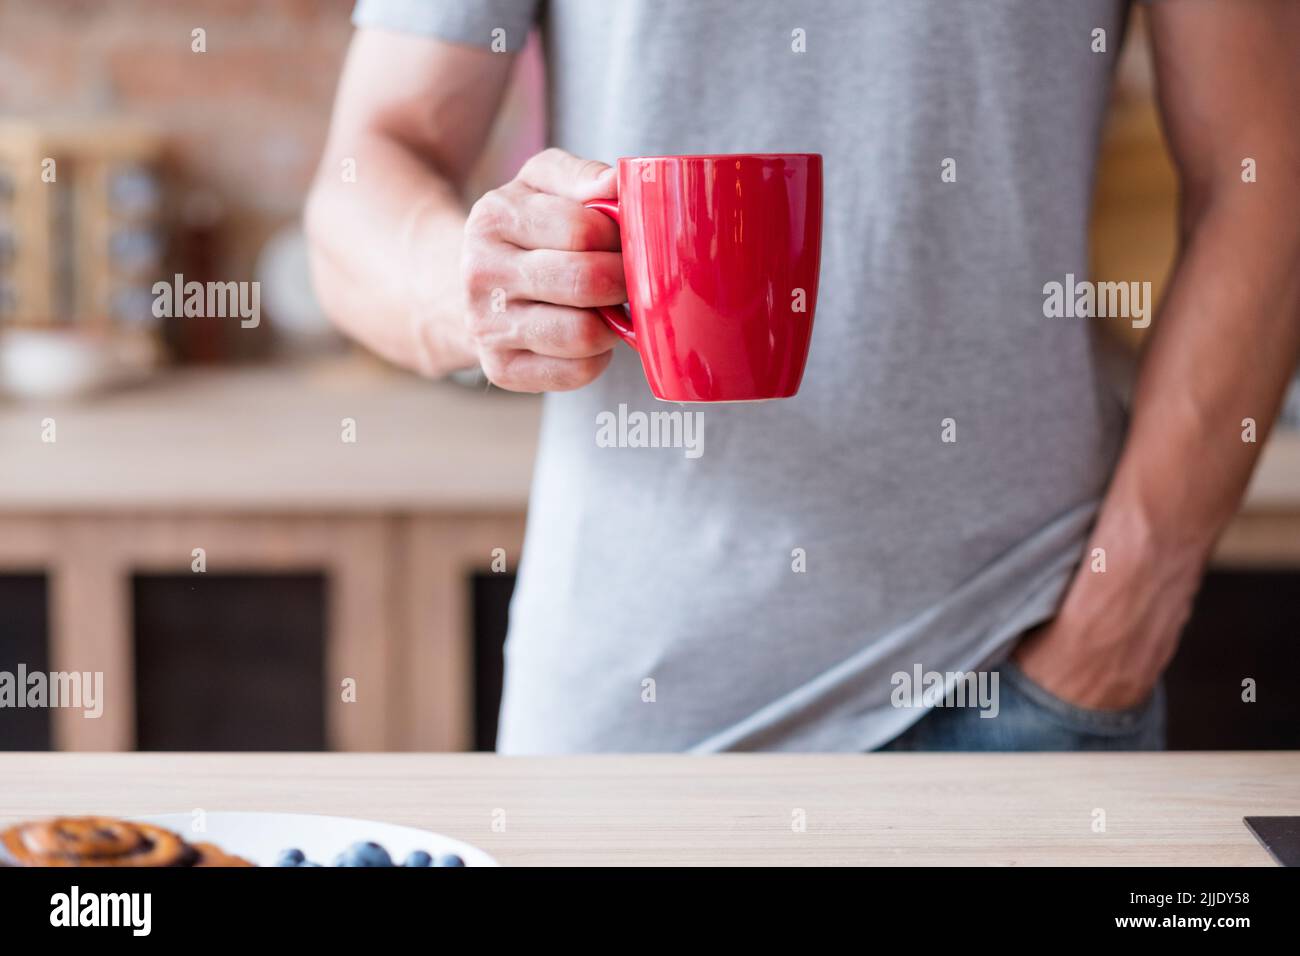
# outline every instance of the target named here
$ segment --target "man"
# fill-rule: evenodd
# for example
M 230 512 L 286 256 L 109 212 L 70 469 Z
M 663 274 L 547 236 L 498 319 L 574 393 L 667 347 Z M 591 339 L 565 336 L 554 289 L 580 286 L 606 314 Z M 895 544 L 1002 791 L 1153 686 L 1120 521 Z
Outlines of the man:
M 324 161 L 307 213 L 320 295 L 339 324 L 383 355 L 432 376 L 479 362 L 496 386 L 547 395 L 520 581 L 514 598 L 499 749 L 508 752 L 871 748 L 1076 749 L 1161 747 L 1160 674 L 1172 655 L 1212 545 L 1240 498 L 1260 445 L 1242 441 L 1244 418 L 1265 436 L 1300 348 L 1300 125 L 1300 6 L 1288 0 L 1162 0 L 1148 5 L 1164 126 L 1182 180 L 1182 248 L 1126 415 L 1099 371 L 1097 344 L 1111 319 L 1046 317 L 1044 288 L 1087 275 L 1087 218 L 1097 141 L 1128 6 L 1125 1 L 765 0 L 361 0 Z M 626 298 L 615 226 L 581 203 L 616 193 L 611 163 L 622 156 L 759 151 L 823 153 L 826 181 L 824 256 L 813 343 L 800 395 L 768 404 L 704 406 L 703 452 L 597 447 L 600 412 L 655 409 L 637 360 L 593 312 Z M 494 119 L 515 53 L 538 17 L 546 40 L 551 148 L 465 212 L 458 194 Z M 1000 703 L 931 712 L 896 690 L 914 671 L 953 675 L 1000 666 Z M 356 183 L 339 177 L 343 159 L 355 159 Z

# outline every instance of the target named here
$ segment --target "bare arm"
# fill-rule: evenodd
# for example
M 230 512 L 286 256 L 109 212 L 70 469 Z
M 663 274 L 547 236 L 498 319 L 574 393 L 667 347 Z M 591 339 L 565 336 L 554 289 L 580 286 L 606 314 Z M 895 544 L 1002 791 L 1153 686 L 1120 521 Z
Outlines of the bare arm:
M 1164 125 L 1181 180 L 1181 248 L 1175 271 L 1140 369 L 1129 436 L 1089 547 L 1106 549 L 1107 573 L 1092 573 L 1087 563 L 1075 578 L 1057 619 L 1024 642 L 1017 655 L 1027 674 L 1067 700 L 1097 708 L 1120 708 L 1142 700 L 1172 655 L 1214 543 L 1237 507 L 1300 352 L 1300 131 L 1294 111 L 1300 100 L 1300 7 L 1291 0 L 1259 0 L 1246 4 L 1180 0 L 1151 6 L 1152 35 Z M 1242 162 L 1249 157 L 1257 163 L 1257 182 L 1242 182 Z M 1257 422 L 1258 443 L 1243 442 L 1243 418 Z
M 467 215 L 461 196 L 465 178 L 481 152 L 506 87 L 512 57 L 435 40 L 364 29 L 355 35 L 342 75 L 325 153 L 308 203 L 306 218 L 316 288 L 329 315 L 342 329 L 393 362 L 432 376 L 480 362 L 497 385 L 531 391 L 580 386 L 603 371 L 615 339 L 588 307 L 623 301 L 623 285 L 616 230 L 602 214 L 582 209 L 581 200 L 614 194 L 608 167 L 551 150 L 533 158 L 515 181 L 486 195 Z M 355 181 L 348 181 L 349 160 L 355 162 Z
M 473 363 L 474 355 L 463 329 L 459 268 L 465 213 L 459 195 L 465 176 L 482 149 L 508 79 L 510 57 L 436 41 L 362 29 L 355 36 L 343 69 L 327 143 L 306 213 L 316 285 L 326 309 L 340 327 L 392 361 L 433 375 Z

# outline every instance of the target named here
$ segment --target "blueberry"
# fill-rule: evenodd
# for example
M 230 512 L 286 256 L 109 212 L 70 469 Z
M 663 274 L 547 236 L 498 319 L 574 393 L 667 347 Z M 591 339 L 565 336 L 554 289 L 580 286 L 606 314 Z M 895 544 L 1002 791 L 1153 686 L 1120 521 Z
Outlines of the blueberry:
M 374 842 L 358 842 L 347 848 L 335 862 L 335 866 L 354 867 L 390 867 L 394 866 L 392 859 L 386 850 L 380 845 Z
M 276 867 L 292 867 L 300 865 L 305 860 L 305 855 L 300 849 L 294 848 L 290 848 L 282 851 L 276 863 Z
M 320 867 L 321 864 L 305 860 L 297 865 L 297 867 Z
M 442 867 L 464 867 L 465 864 L 462 858 L 455 854 L 448 853 L 438 857 L 437 866 Z
M 429 867 L 433 865 L 433 858 L 429 853 L 423 850 L 415 850 L 410 853 L 403 864 L 406 867 Z

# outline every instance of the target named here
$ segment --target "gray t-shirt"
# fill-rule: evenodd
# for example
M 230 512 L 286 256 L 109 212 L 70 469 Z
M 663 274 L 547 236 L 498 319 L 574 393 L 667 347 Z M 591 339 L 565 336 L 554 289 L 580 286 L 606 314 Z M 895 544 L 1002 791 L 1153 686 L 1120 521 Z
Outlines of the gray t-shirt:
M 585 751 L 868 750 L 891 740 L 925 712 L 890 705 L 895 672 L 961 672 L 1000 660 L 1020 632 L 1052 615 L 1077 564 L 1124 429 L 1124 412 L 1098 361 L 1102 319 L 1044 318 L 1044 283 L 1088 275 L 1087 225 L 1098 136 L 1127 8 L 1126 0 L 747 0 L 361 0 L 354 22 L 490 48 L 497 28 L 512 51 L 539 20 L 547 52 L 550 142 L 585 157 L 734 152 L 821 152 L 825 159 L 825 214 L 820 294 L 805 379 L 798 397 L 769 403 L 702 406 L 704 438 L 697 458 L 678 448 L 600 447 L 598 417 L 677 408 L 652 399 L 635 353 L 620 345 L 606 374 L 585 389 L 547 396 L 520 577 L 512 606 L 499 750 L 512 753 Z M 1106 30 L 1106 52 L 1094 52 L 1096 29 Z

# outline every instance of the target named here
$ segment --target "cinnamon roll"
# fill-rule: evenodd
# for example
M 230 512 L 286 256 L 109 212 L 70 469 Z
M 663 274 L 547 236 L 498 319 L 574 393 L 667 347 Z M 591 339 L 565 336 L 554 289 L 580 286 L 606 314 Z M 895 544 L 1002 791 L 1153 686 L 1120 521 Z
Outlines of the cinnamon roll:
M 227 855 L 211 844 L 190 845 L 173 832 L 152 825 L 101 817 L 79 817 L 23 823 L 0 832 L 0 847 L 13 865 L 27 867 L 173 867 L 196 866 L 252 866 L 246 861 Z

